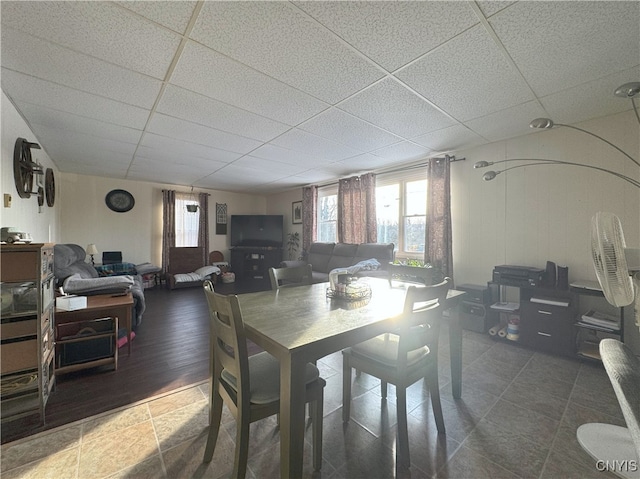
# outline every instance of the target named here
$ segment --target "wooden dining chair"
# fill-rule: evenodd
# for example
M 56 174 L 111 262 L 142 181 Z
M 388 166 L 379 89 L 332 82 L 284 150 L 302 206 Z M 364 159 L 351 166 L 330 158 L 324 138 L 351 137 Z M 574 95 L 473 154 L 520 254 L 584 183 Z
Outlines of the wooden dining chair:
M 397 455 L 398 463 L 408 467 L 410 462 L 407 421 L 406 388 L 424 377 L 428 387 L 438 433 L 444 433 L 445 429 L 439 393 L 438 376 L 438 339 L 444 301 L 452 281 L 446 277 L 442 283 L 429 286 L 409 286 L 406 294 L 403 314 L 394 333 L 386 333 L 343 350 L 343 421 L 348 422 L 350 418 L 351 388 L 351 372 L 353 368 L 381 379 L 382 398 L 387 398 L 387 383 L 395 384 L 397 397 Z
M 282 287 L 298 286 L 303 285 L 310 285 L 312 282 L 312 264 L 301 265 L 301 266 L 277 268 L 270 268 L 269 273 L 271 284 L 271 289 L 276 290 Z
M 267 352 L 262 352 L 252 356 L 248 356 L 241 309 L 236 295 L 222 295 L 215 292 L 211 281 L 205 281 L 204 288 L 209 308 L 211 331 L 210 351 L 211 359 L 210 424 L 204 458 L 204 463 L 212 460 L 221 422 L 223 401 L 236 419 L 236 441 L 233 478 L 245 478 L 247 467 L 250 423 L 279 413 L 280 403 L 280 374 L 279 361 Z M 313 468 L 320 471 L 322 460 L 322 431 L 324 387 L 326 383 L 319 375 L 318 368 L 309 362 L 305 371 L 306 395 L 299 399 L 309 404 L 312 419 L 313 457 Z

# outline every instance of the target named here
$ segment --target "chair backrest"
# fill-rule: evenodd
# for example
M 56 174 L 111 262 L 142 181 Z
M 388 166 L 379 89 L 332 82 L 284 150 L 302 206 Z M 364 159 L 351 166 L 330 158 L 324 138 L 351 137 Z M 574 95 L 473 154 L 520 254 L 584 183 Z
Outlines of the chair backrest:
M 209 309 L 211 332 L 210 338 L 212 365 L 213 369 L 212 374 L 218 376 L 224 368 L 236 378 L 238 401 L 248 400 L 250 388 L 247 344 L 244 332 L 244 325 L 237 295 L 223 295 L 215 292 L 211 281 L 207 280 L 203 285 Z
M 437 357 L 437 347 L 444 302 L 452 280 L 447 277 L 440 284 L 425 286 L 409 286 L 406 294 L 403 315 L 401 319 L 398 331 L 399 338 L 398 353 L 398 369 L 406 367 L 408 352 L 427 346 Z
M 211 251 L 209 255 L 209 264 L 217 263 L 220 262 L 224 262 L 224 256 L 222 252 L 215 250 L 217 251 Z
M 611 338 L 601 340 L 599 348 L 602 360 L 616 395 L 637 453 L 640 459 L 640 359 L 633 354 L 630 349 L 621 342 Z
M 293 267 L 275 268 L 270 268 L 269 272 L 272 290 L 276 290 L 282 287 L 298 286 L 303 285 L 308 285 L 312 284 L 312 265 L 310 264 Z
M 102 264 L 105 265 L 109 264 L 122 263 L 122 252 L 120 251 L 104 251 L 102 254 Z

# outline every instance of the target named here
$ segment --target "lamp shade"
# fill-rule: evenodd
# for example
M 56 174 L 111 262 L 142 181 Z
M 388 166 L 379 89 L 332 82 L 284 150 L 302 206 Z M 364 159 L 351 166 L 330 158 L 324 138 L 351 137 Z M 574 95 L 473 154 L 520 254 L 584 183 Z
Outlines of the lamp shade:
M 90 255 L 94 255 L 99 253 L 95 244 L 89 244 L 86 248 L 86 253 Z

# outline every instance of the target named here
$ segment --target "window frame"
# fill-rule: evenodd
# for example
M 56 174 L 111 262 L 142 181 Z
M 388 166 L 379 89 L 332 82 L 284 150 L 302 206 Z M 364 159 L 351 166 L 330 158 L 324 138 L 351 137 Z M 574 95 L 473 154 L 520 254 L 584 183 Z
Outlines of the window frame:
M 174 222 L 175 220 L 175 246 L 180 247 L 195 247 L 199 246 L 198 243 L 200 223 L 200 212 L 190 213 L 186 211 L 186 205 L 193 204 L 200 206 L 198 199 L 193 195 L 188 193 L 176 192 L 175 201 Z M 188 229 L 189 233 L 186 233 L 187 228 L 182 228 L 180 225 L 184 226 L 186 224 L 181 219 L 188 217 L 185 215 L 193 215 L 191 223 L 195 222 L 195 233 L 192 228 Z M 192 244 L 194 238 L 196 244 Z
M 317 202 L 318 205 L 316 213 L 316 237 L 321 239 L 320 229 L 322 224 L 330 223 L 326 221 L 321 221 L 321 210 L 320 205 L 323 197 L 336 196 L 336 209 L 337 207 L 338 185 L 336 184 L 326 186 L 322 187 L 318 187 L 318 191 Z M 337 214 L 336 215 L 335 226 L 335 236 L 333 240 L 326 242 L 339 242 L 337 237 L 338 233 Z

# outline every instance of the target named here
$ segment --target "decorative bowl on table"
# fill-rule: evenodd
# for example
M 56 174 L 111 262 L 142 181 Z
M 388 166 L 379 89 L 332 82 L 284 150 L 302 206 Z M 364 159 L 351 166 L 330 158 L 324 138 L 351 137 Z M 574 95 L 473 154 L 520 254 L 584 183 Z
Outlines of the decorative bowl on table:
M 370 298 L 372 293 L 371 288 L 367 283 L 361 283 L 351 280 L 347 284 L 341 283 L 336 284 L 335 289 L 327 288 L 326 297 L 350 301 L 357 301 Z

